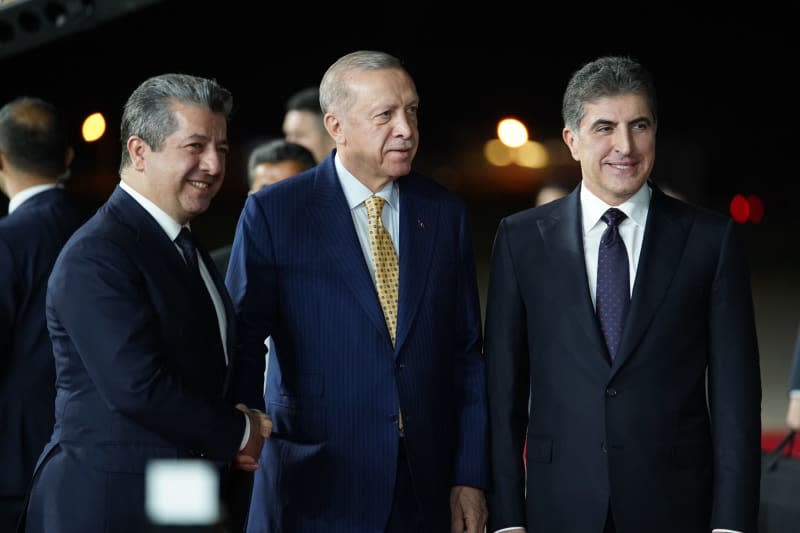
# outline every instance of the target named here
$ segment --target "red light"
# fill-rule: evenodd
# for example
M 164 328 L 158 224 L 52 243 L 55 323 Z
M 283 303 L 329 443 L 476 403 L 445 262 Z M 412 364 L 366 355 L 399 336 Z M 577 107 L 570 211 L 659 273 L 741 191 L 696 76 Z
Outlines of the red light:
M 742 194 L 736 194 L 731 201 L 729 210 L 732 218 L 738 223 L 742 224 L 746 222 L 750 215 L 750 205 L 747 199 Z
M 763 219 L 764 213 L 764 205 L 760 197 L 754 194 L 752 194 L 747 197 L 747 201 L 749 205 L 749 220 L 754 223 L 759 223 Z

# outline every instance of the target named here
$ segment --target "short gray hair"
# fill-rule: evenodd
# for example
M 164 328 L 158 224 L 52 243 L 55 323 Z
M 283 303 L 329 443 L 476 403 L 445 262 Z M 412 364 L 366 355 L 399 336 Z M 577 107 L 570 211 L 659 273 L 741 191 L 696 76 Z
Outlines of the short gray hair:
M 347 109 L 350 104 L 351 95 L 346 80 L 346 74 L 353 70 L 366 71 L 388 69 L 399 69 L 408 74 L 399 59 L 385 52 L 362 50 L 345 55 L 332 64 L 323 76 L 320 86 L 320 105 L 323 115 L 334 108 Z
M 174 74 L 170 73 L 152 77 L 141 84 L 131 95 L 125 105 L 122 117 L 120 134 L 122 145 L 120 172 L 131 163 L 127 148 L 127 140 L 134 135 L 142 138 L 155 152 L 161 148 L 166 138 L 174 132 L 178 126 L 171 105 L 175 102 L 194 104 L 205 107 L 214 112 L 223 113 L 226 119 L 230 118 L 233 102 L 231 93 L 214 80 L 183 74 Z
M 609 56 L 599 58 L 586 64 L 574 73 L 568 84 L 563 97 L 562 106 L 562 114 L 565 127 L 575 133 L 584 114 L 584 104 L 605 97 L 626 94 L 638 94 L 644 96 L 647 100 L 650 111 L 655 122 L 657 114 L 657 104 L 655 86 L 651 74 L 638 62 L 630 58 Z

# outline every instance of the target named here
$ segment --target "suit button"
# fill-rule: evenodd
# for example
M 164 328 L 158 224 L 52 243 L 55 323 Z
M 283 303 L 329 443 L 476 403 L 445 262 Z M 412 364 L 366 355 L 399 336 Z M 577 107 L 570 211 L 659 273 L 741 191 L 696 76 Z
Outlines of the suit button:
M 403 370 L 406 366 L 405 364 L 399 363 L 395 363 L 395 369 L 398 371 Z
M 605 392 L 608 397 L 614 397 L 618 394 L 617 393 L 616 389 L 615 389 L 611 387 L 607 388 Z
M 607 453 L 607 448 L 605 442 L 603 441 L 600 446 L 601 451 L 603 454 Z

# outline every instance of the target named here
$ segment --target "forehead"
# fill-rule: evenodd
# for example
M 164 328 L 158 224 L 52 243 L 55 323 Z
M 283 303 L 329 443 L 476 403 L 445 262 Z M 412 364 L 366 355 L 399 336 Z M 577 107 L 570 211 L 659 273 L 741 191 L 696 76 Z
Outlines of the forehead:
M 221 112 L 215 112 L 201 105 L 183 102 L 172 102 L 170 106 L 177 125 L 176 129 L 172 135 L 187 136 L 198 135 L 210 137 L 224 137 L 226 132 L 227 122 L 225 115 Z
M 348 74 L 347 79 L 349 87 L 362 105 L 377 105 L 383 100 L 398 100 L 404 103 L 418 98 L 415 86 L 409 75 L 404 70 L 392 68 L 372 70 L 353 70 Z
M 583 116 L 581 121 L 581 125 L 589 125 L 598 120 L 607 120 L 613 122 L 624 122 L 637 119 L 644 117 L 653 120 L 652 112 L 650 110 L 647 98 L 643 95 L 634 93 L 626 93 L 622 94 L 602 97 L 597 99 L 585 102 L 583 106 Z
M 290 176 L 302 172 L 307 167 L 296 160 L 286 160 L 278 162 L 264 162 L 255 166 L 253 173 L 257 175 L 283 175 Z

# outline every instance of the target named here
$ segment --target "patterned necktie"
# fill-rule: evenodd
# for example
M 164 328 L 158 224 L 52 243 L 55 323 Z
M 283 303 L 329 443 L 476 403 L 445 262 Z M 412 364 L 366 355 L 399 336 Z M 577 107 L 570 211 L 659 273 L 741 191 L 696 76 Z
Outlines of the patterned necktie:
M 393 344 L 396 338 L 399 274 L 397 255 L 391 239 L 382 222 L 381 214 L 385 200 L 378 196 L 371 196 L 364 201 L 368 215 L 370 253 L 375 270 L 375 284 L 387 327 Z
M 610 208 L 603 214 L 602 220 L 608 225 L 600 240 L 598 259 L 596 297 L 596 311 L 610 356 L 612 360 L 616 357 L 630 302 L 630 277 L 627 251 L 618 230 L 618 225 L 626 218 L 626 214 L 615 208 Z

